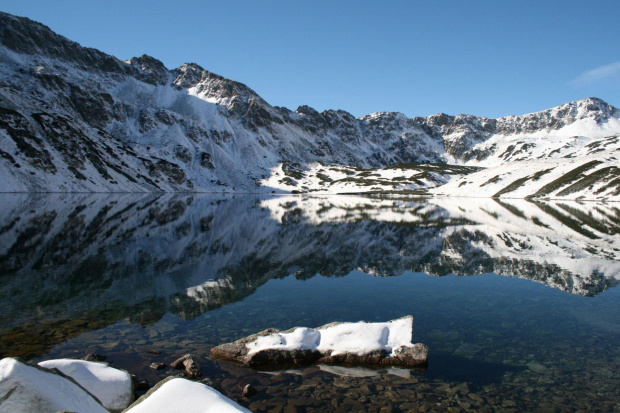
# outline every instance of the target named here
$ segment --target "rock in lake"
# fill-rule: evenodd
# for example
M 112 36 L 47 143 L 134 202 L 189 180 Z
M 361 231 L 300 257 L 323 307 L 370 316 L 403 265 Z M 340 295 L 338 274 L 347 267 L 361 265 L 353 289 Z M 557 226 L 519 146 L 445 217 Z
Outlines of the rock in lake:
M 150 364 L 150 368 L 153 370 L 161 370 L 165 368 L 167 366 L 163 363 L 154 362 Z
M 242 394 L 243 397 L 251 397 L 257 394 L 257 390 L 251 384 L 247 384 L 247 385 L 243 387 Z
M 382 323 L 368 323 L 364 322 L 352 323 L 335 322 L 316 328 L 298 327 L 282 332 L 276 329 L 269 329 L 233 342 L 220 345 L 210 350 L 214 356 L 243 363 L 248 366 L 283 365 L 283 364 L 340 363 L 395 365 L 412 367 L 426 364 L 428 357 L 428 347 L 422 343 L 412 344 L 413 316 L 407 316 L 402 318 Z
M 84 361 L 97 362 L 101 362 L 106 360 L 107 356 L 103 355 L 96 354 L 90 353 L 92 354 L 87 354 L 83 359 Z
M 187 354 L 171 363 L 171 367 L 178 369 L 184 368 L 187 376 L 193 379 L 199 379 L 202 375 L 201 368 L 196 356 L 191 354 Z

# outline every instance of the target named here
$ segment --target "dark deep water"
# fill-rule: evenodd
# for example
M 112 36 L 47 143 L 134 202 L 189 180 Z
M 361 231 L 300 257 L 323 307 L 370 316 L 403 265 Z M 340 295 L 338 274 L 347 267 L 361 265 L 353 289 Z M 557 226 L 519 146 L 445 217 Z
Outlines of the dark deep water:
M 0 198 L 0 357 L 17 356 L 33 361 L 98 353 L 108 356 L 107 361 L 153 384 L 177 370 L 151 371 L 150 362 L 169 363 L 189 351 L 200 356 L 204 373 L 214 387 L 255 411 L 391 411 L 512 411 L 617 411 L 620 407 L 620 233 L 620 209 L 617 205 L 461 199 L 408 200 L 349 197 L 264 197 L 185 194 L 181 195 L 5 195 Z M 259 372 L 209 357 L 209 348 L 272 327 L 317 326 L 333 321 L 385 321 L 410 314 L 415 317 L 413 341 L 428 344 L 430 353 L 427 371 L 363 367 L 315 366 L 277 372 Z M 250 399 L 241 399 L 241 389 L 248 382 L 260 391 Z

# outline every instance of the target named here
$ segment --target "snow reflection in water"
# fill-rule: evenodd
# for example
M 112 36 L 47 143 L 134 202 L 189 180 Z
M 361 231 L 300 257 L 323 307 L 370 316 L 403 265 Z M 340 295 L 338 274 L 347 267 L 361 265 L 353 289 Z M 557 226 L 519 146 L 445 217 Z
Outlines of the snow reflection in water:
M 619 211 L 614 205 L 463 199 L 374 199 L 355 197 L 281 197 L 267 198 L 196 195 L 45 196 L 38 199 L 12 195 L 3 197 L 4 211 L 0 218 L 1 334 L 2 356 L 16 355 L 37 360 L 96 352 L 106 354 L 110 361 L 154 383 L 172 371 L 154 372 L 147 368 L 151 361 L 170 362 L 186 351 L 206 355 L 210 347 L 270 327 L 317 326 L 332 321 L 383 321 L 409 314 L 415 315 L 414 341 L 428 344 L 431 351 L 428 372 L 383 370 L 309 367 L 290 373 L 262 373 L 204 357 L 205 372 L 228 396 L 240 398 L 239 383 L 252 382 L 261 392 L 247 402 L 254 411 L 295 404 L 300 410 L 373 410 L 388 403 L 398 410 L 438 409 L 479 410 L 483 405 L 508 411 L 587 406 L 604 410 L 617 406 L 616 390 L 620 381 L 620 352 L 614 345 L 620 337 L 620 296 L 616 286 L 620 277 Z M 494 273 L 525 278 L 521 280 L 490 274 Z M 147 350 L 160 349 L 161 355 L 147 354 Z M 488 274 L 474 277 L 457 277 L 453 275 Z

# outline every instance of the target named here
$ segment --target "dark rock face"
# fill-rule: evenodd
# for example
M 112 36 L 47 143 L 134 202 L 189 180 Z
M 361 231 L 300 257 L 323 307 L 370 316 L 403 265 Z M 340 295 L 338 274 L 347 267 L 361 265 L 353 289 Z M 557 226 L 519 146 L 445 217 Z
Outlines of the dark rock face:
M 147 83 L 154 85 L 162 85 L 166 84 L 170 76 L 169 72 L 162 62 L 146 54 L 139 57 L 131 58 L 128 62 L 135 70 L 137 78 Z
M 78 86 L 72 86 L 71 89 L 70 99 L 75 109 L 81 116 L 84 121 L 85 122 L 95 127 L 103 127 L 114 118 L 113 112 L 114 100 L 110 94 L 104 93 L 93 95 Z
M 89 70 L 99 70 L 103 72 L 109 72 L 122 74 L 128 72 L 120 60 L 94 49 L 81 47 L 78 43 L 69 40 L 53 32 L 47 27 L 39 23 L 26 18 L 18 17 L 4 13 L 0 13 L 0 43 L 13 51 L 30 55 L 36 55 L 47 56 L 77 63 L 81 68 Z
M 42 140 L 38 136 L 31 122 L 25 116 L 14 110 L 0 107 L 0 129 L 4 129 L 8 135 L 15 143 L 19 151 L 23 153 L 26 160 L 34 167 L 46 173 L 54 174 L 57 170 L 52 161 L 51 155 L 45 146 Z
M 213 158 L 209 153 L 203 152 L 201 155 L 200 161 L 201 165 L 202 166 L 206 168 L 212 169 L 216 168 L 213 162 Z

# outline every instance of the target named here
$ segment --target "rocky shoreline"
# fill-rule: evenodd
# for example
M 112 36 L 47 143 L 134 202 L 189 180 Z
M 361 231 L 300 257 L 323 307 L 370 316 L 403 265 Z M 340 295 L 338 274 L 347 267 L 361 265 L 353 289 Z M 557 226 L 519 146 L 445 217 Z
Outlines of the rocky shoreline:
M 0 412 L 29 412 L 36 406 L 38 411 L 119 412 L 167 412 L 173 409 L 189 412 L 245 412 L 249 411 L 210 386 L 211 381 L 207 378 L 200 381 L 203 373 L 198 355 L 187 354 L 168 364 L 172 369 L 184 371 L 180 374 L 169 376 L 150 388 L 149 384 L 126 371 L 108 366 L 103 355 L 89 354 L 83 360 L 69 359 L 48 360 L 33 365 L 16 358 L 0 359 Z M 220 345 L 210 350 L 214 356 L 241 363 L 246 367 L 269 366 L 281 369 L 291 364 L 306 365 L 313 363 L 412 367 L 426 365 L 428 357 L 428 349 L 423 343 L 411 344 L 413 316 L 406 317 L 382 323 L 332 323 L 316 328 L 299 327 L 282 332 L 276 329 L 268 329 L 233 342 Z M 250 383 L 240 388 L 243 398 L 248 399 L 258 392 Z M 149 367 L 154 370 L 166 368 L 166 364 L 154 362 Z M 160 350 L 149 350 L 153 354 L 160 354 Z
M 210 380 L 196 381 L 201 378 L 200 366 L 195 356 L 187 355 L 170 364 L 171 367 L 186 370 L 181 374 L 169 376 L 149 389 L 147 384 L 124 370 L 111 367 L 106 362 L 69 359 L 48 360 L 37 364 L 31 364 L 17 358 L 5 358 L 0 361 L 0 412 L 31 412 L 35 410 L 40 412 L 74 411 L 83 413 L 158 412 L 169 412 L 172 408 L 186 412 L 247 412 L 250 411 L 206 384 Z M 245 398 L 256 392 L 251 386 L 246 386 L 243 392 Z M 88 355 L 87 359 L 99 358 L 102 356 Z

